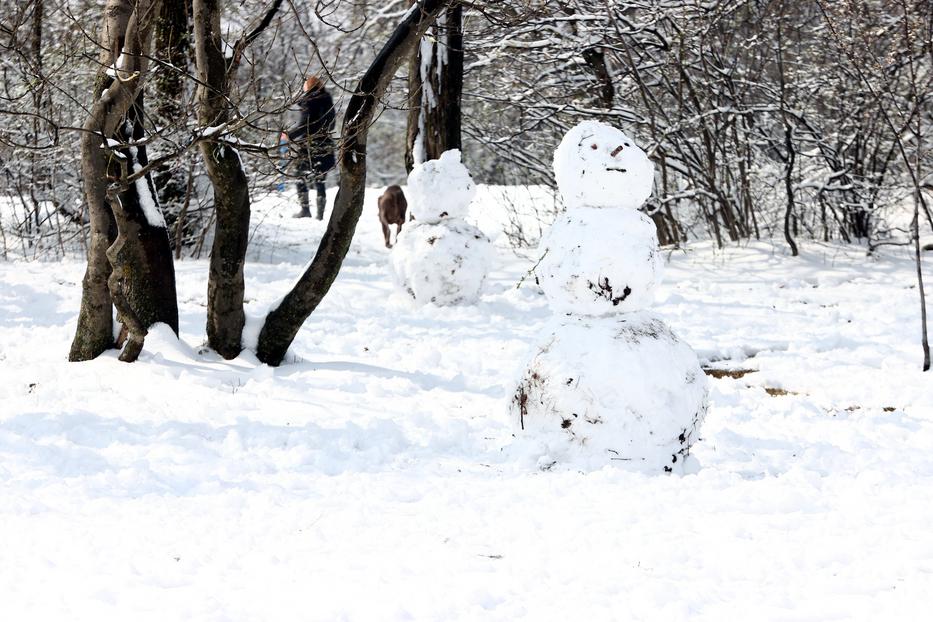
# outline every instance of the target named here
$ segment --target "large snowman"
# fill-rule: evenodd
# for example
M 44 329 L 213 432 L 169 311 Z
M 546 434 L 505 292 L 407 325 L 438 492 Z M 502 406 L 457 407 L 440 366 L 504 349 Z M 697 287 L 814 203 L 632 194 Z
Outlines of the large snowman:
M 488 238 L 477 228 L 464 220 L 476 190 L 469 172 L 462 163 L 459 150 L 448 150 L 438 158 L 415 166 L 408 179 L 409 208 L 415 219 L 401 231 L 389 258 L 395 284 L 419 303 L 433 303 L 440 306 L 449 305 L 472 304 L 478 300 L 491 263 L 492 251 Z
M 543 256 L 535 272 L 551 308 L 556 314 L 512 398 L 510 412 L 518 437 L 538 443 L 544 452 L 542 465 L 562 460 L 583 462 L 592 468 L 612 463 L 654 472 L 690 472 L 697 467 L 688 451 L 697 438 L 707 407 L 707 384 L 694 351 L 673 333 L 661 319 L 647 310 L 660 283 L 662 266 L 654 222 L 637 210 L 652 193 L 653 165 L 642 150 L 621 131 L 601 123 L 586 120 L 568 132 L 554 154 L 555 178 L 567 209 L 542 239 L 540 250 Z

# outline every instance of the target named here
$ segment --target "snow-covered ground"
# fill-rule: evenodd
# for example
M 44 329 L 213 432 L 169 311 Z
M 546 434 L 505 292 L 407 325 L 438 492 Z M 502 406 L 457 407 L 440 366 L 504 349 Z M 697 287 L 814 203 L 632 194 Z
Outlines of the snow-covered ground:
M 478 223 L 498 243 L 498 261 L 480 305 L 462 308 L 417 307 L 393 290 L 376 213 L 377 188 L 369 193 L 356 241 L 332 291 L 299 334 L 287 365 L 262 367 L 249 352 L 228 363 L 203 349 L 207 262 L 185 260 L 177 265 L 182 341 L 154 329 L 137 364 L 125 365 L 112 352 L 91 363 L 65 362 L 77 315 L 83 266 L 81 261 L 0 263 L 0 619 L 5 620 L 570 620 L 889 620 L 926 618 L 933 580 L 933 375 L 920 373 L 918 295 L 907 255 L 866 258 L 860 249 L 804 243 L 801 258 L 791 259 L 780 247 L 760 242 L 719 252 L 704 244 L 668 253 L 665 281 L 654 308 L 709 366 L 751 372 L 711 379 L 710 411 L 694 452 L 702 467 L 696 476 L 650 476 L 614 467 L 588 473 L 563 464 L 541 472 L 533 451 L 512 443 L 507 402 L 550 313 L 533 277 L 518 283 L 537 258 L 509 253 L 496 225 L 508 221 L 482 187 Z M 296 207 L 274 197 L 258 205 L 247 282 L 248 314 L 255 319 L 295 281 L 323 229 L 322 223 L 288 218 Z

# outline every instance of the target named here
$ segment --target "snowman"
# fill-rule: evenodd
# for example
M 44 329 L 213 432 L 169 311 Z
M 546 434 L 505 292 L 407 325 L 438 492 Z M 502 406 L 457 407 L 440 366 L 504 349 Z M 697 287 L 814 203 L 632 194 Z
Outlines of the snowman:
M 599 122 L 584 121 L 568 132 L 554 154 L 555 175 L 566 209 L 542 239 L 540 249 L 542 256 L 535 273 L 555 316 L 513 396 L 509 410 L 518 438 L 534 441 L 543 450 L 542 465 L 562 460 L 580 461 L 595 469 L 610 462 L 650 472 L 692 472 L 698 465 L 688 451 L 697 438 L 707 407 L 707 385 L 695 353 L 658 317 L 648 310 L 660 281 L 663 264 L 653 221 L 637 210 L 651 194 L 654 166 L 644 153 L 625 133 Z
M 491 244 L 486 236 L 477 228 L 464 220 L 476 191 L 475 186 L 467 168 L 462 164 L 460 150 L 448 150 L 438 158 L 415 166 L 408 179 L 409 208 L 415 220 L 409 223 L 399 235 L 390 257 L 390 266 L 396 286 L 419 303 L 433 303 L 440 306 L 470 304 L 477 302 L 492 259 Z

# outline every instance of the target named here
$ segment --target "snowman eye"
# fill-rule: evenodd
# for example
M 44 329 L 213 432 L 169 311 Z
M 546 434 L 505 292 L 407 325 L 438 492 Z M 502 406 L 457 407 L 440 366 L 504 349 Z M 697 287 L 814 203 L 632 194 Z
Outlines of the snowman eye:
M 627 147 L 631 146 L 630 145 L 630 143 L 627 142 L 623 144 Z
M 590 147 L 592 150 L 596 150 L 598 147 L 596 143 L 594 143 L 590 145 Z

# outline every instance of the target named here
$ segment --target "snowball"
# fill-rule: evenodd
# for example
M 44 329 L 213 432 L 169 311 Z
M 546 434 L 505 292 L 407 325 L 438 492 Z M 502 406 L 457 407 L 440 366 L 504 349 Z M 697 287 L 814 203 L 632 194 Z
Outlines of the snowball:
M 655 223 L 645 215 L 633 210 L 608 210 L 593 208 L 581 208 L 568 211 L 560 216 L 541 240 L 538 251 L 544 255 L 535 272 L 554 312 L 599 315 L 639 310 L 650 306 L 662 276 L 663 260 L 659 252 Z
M 634 312 L 608 318 L 565 318 L 552 325 L 547 338 L 532 361 L 512 399 L 510 413 L 518 438 L 528 437 L 545 440 L 554 460 L 583 458 L 588 466 L 597 468 L 609 463 L 654 472 L 669 471 L 684 472 L 690 447 L 696 440 L 707 409 L 707 383 L 695 353 L 656 316 L 648 312 Z
M 473 304 L 479 299 L 484 281 L 492 262 L 493 254 L 490 242 L 479 229 L 458 218 L 445 218 L 441 223 L 427 223 L 420 221 L 409 222 L 399 235 L 390 256 L 390 264 L 395 284 L 421 304 L 431 302 L 438 305 Z
M 654 168 L 653 164 L 635 142 L 618 129 L 595 121 L 584 121 L 569 131 L 564 137 L 554 154 L 554 168 L 557 184 L 566 207 L 616 207 L 637 209 L 649 198 L 652 189 Z
M 445 217 L 462 218 L 467 215 L 468 209 L 476 191 L 475 185 L 467 169 L 461 162 L 460 150 L 450 150 L 442 153 L 439 159 L 426 162 L 415 166 L 408 178 L 408 192 L 409 208 L 417 221 L 428 223 L 435 223 Z

